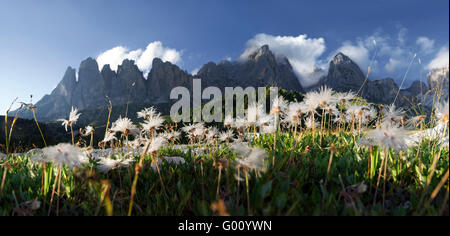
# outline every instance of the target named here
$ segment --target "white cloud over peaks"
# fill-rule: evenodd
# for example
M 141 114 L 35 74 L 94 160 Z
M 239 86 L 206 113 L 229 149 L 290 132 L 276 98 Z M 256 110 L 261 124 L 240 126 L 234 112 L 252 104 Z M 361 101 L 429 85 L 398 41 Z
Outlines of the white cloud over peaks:
M 141 49 L 134 50 L 130 50 L 126 47 L 120 46 L 113 48 L 101 53 L 97 58 L 100 70 L 106 63 L 110 65 L 112 70 L 117 70 L 118 66 L 122 64 L 123 60 L 126 59 L 134 60 L 139 69 L 144 72 L 144 74 L 148 72 L 151 68 L 153 59 L 156 58 L 160 58 L 164 61 L 168 61 L 175 64 L 181 61 L 181 53 L 175 49 L 164 47 L 160 41 L 156 41 L 150 43 L 145 50 Z
M 239 59 L 244 60 L 255 51 L 264 45 L 269 45 L 270 50 L 277 55 L 283 55 L 289 60 L 302 86 L 307 87 L 312 85 L 318 82 L 318 76 L 313 74 L 315 67 L 322 67 L 323 63 L 319 59 L 325 51 L 326 47 L 324 38 L 310 38 L 306 35 L 300 35 L 296 37 L 292 36 L 276 36 L 265 34 L 258 34 L 247 42 L 246 49 Z
M 435 41 L 423 36 L 424 37 L 420 37 L 416 40 L 416 44 L 420 47 L 419 48 L 422 53 L 428 54 L 432 52 L 434 48 L 434 45 Z
M 448 46 L 444 46 L 446 47 L 442 47 L 433 60 L 428 64 L 427 68 L 431 70 L 432 69 L 439 69 L 444 67 L 449 66 L 449 50 Z
M 339 52 L 340 52 L 347 56 L 351 59 L 357 64 L 358 64 L 363 71 L 369 66 L 371 60 L 370 58 L 370 54 L 369 50 L 366 46 L 363 41 L 359 41 L 358 43 L 354 44 L 348 41 L 344 42 L 342 46 L 335 52 L 333 56 Z

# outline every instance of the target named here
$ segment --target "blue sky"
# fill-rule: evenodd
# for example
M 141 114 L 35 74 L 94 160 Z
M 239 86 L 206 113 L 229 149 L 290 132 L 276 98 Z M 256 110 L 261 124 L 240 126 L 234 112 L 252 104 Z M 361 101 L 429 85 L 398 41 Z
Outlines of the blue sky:
M 113 48 L 121 46 L 119 55 L 105 56 L 105 61 L 121 58 L 139 49 L 143 69 L 149 69 L 147 63 L 149 55 L 165 56 L 190 73 L 209 61 L 216 61 L 239 58 L 245 51 L 264 43 L 272 43 L 276 53 L 289 53 L 289 58 L 296 62 L 298 75 L 306 81 L 308 72 L 306 66 L 313 64 L 325 69 L 330 57 L 340 50 L 345 50 L 363 69 L 378 49 L 373 71 L 373 78 L 393 77 L 399 82 L 415 52 L 423 60 L 420 66 L 416 60 L 406 82 L 419 78 L 435 65 L 448 64 L 449 24 L 449 4 L 448 0 L 430 1 L 383 0 L 363 1 L 334 1 L 232 0 L 146 1 L 92 0 L 44 0 L 40 1 L 28 0 L 0 0 L 0 114 L 3 114 L 13 99 L 18 96 L 20 101 L 29 101 L 29 95 L 33 93 L 35 102 L 54 88 L 62 77 L 68 65 L 77 68 L 81 61 L 90 56 L 95 58 Z M 160 53 L 146 52 L 146 48 L 151 42 Z M 377 42 L 377 50 L 371 45 L 374 38 Z

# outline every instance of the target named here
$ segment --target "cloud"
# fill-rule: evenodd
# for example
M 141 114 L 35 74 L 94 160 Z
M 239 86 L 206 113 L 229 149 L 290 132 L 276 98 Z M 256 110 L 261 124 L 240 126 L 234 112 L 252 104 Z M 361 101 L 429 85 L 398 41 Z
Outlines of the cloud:
M 126 59 L 134 60 L 139 69 L 144 72 L 144 74 L 148 72 L 151 68 L 153 59 L 156 58 L 160 58 L 164 61 L 167 61 L 175 64 L 181 61 L 181 52 L 171 48 L 164 47 L 160 41 L 156 41 L 150 43 L 144 51 L 143 49 L 131 50 L 122 46 L 115 47 L 106 51 L 101 53 L 97 58 L 100 70 L 106 63 L 110 65 L 112 70 L 117 70 L 118 66 L 122 64 L 123 60 Z
M 392 74 L 399 68 L 403 66 L 403 65 L 402 61 L 398 60 L 399 59 L 390 58 L 389 61 L 384 67 L 386 71 Z
M 339 52 L 343 53 L 355 62 L 364 70 L 363 68 L 368 68 L 369 65 L 371 60 L 370 58 L 370 54 L 369 49 L 365 46 L 363 41 L 359 41 L 358 43 L 354 44 L 352 42 L 348 41 L 344 42 L 342 46 L 337 50 L 333 53 L 333 56 Z
M 421 52 L 427 54 L 431 53 L 434 49 L 434 45 L 435 41 L 430 39 L 427 37 L 421 36 L 423 37 L 419 37 L 416 41 L 417 46 L 418 45 Z
M 427 68 L 431 70 L 432 69 L 438 69 L 449 66 L 449 50 L 448 46 L 445 46 L 440 49 L 440 50 L 436 55 L 434 59 L 427 65 Z
M 282 55 L 288 59 L 302 86 L 307 87 L 312 85 L 318 82 L 318 76 L 315 76 L 314 71 L 315 67 L 320 67 L 324 65 L 319 59 L 324 54 L 326 47 L 324 38 L 309 38 L 306 34 L 295 37 L 293 36 L 276 36 L 265 34 L 258 34 L 247 42 L 245 50 L 238 60 L 245 60 L 255 51 L 264 45 L 269 45 L 270 50 L 279 56 Z
M 190 74 L 194 76 L 197 75 L 198 71 L 199 73 L 200 68 L 194 68 L 196 69 L 192 70 Z
M 417 61 L 417 58 L 425 59 L 428 59 L 430 54 L 435 51 L 435 41 L 427 37 L 423 36 L 416 38 L 407 37 L 408 29 L 397 26 L 398 33 L 394 34 L 384 33 L 381 29 L 377 30 L 371 35 L 357 38 L 352 41 L 346 41 L 331 56 L 340 51 L 347 55 L 359 65 L 364 72 L 370 64 L 372 69 L 371 78 L 378 79 L 389 77 L 393 78 L 397 80 L 403 76 L 416 52 L 417 57 L 413 63 L 407 80 L 411 81 L 415 79 L 421 68 Z M 417 50 L 413 50 L 410 48 L 417 48 Z

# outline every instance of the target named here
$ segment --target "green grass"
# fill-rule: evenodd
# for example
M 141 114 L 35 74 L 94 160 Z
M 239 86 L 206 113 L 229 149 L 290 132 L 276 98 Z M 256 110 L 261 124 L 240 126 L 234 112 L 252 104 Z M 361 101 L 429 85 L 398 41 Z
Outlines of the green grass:
M 302 132 L 297 147 L 293 150 L 294 139 L 291 132 L 278 134 L 275 165 L 272 165 L 273 135 L 264 135 L 251 144 L 266 149 L 268 156 L 266 163 L 268 167 L 266 172 L 257 177 L 251 171 L 249 181 L 250 213 L 248 211 L 245 181 L 240 183 L 234 178 L 237 174 L 235 163 L 236 154 L 227 147 L 215 152 L 204 152 L 201 157 L 193 158 L 191 152 L 183 153 L 168 146 L 159 152 L 159 156 L 180 156 L 186 159 L 186 164 L 177 166 L 163 162 L 161 172 L 168 196 L 163 193 L 158 174 L 150 168 L 151 160 L 150 155 L 145 158 L 144 167 L 139 176 L 136 195 L 134 199 L 133 215 L 201 215 L 206 216 L 218 214 L 211 209 L 211 204 L 219 199 L 223 200 L 230 215 L 359 215 L 448 215 L 448 180 L 433 201 L 429 201 L 431 194 L 449 169 L 448 150 L 439 148 L 434 142 L 423 142 L 420 147 L 410 149 L 400 157 L 399 153 L 390 150 L 386 182 L 385 206 L 383 210 L 383 177 L 381 178 L 377 198 L 374 202 L 376 185 L 382 154 L 375 146 L 370 156 L 370 149 L 356 145 L 354 137 L 348 133 L 325 133 L 320 145 L 318 132 L 313 145 L 311 132 Z M 0 215 L 18 215 L 22 214 L 47 215 L 51 208 L 50 215 L 109 215 L 122 216 L 127 215 L 134 172 L 134 163 L 128 168 L 112 171 L 107 174 L 100 173 L 94 168 L 96 163 L 92 162 L 80 169 L 70 170 L 64 167 L 60 196 L 56 196 L 50 208 L 50 198 L 57 169 L 48 164 L 46 168 L 47 178 L 47 188 L 43 189 L 42 179 L 43 165 L 31 164 L 29 159 L 25 155 L 14 157 L 10 155 L 1 164 L 8 163 L 0 168 L 1 177 L 6 170 L 5 184 L 0 201 Z M 219 197 L 216 198 L 218 175 L 218 169 L 213 166 L 214 161 L 224 157 L 230 164 L 223 169 L 220 185 Z M 434 155 L 441 152 L 430 186 L 425 194 L 425 200 L 419 205 L 420 200 L 430 173 Z M 33 199 L 39 200 L 41 204 L 39 209 L 33 210 L 22 204 Z M 326 179 L 332 144 L 336 147 L 327 181 Z M 363 183 L 367 186 L 366 192 L 358 193 L 352 186 Z M 204 170 L 202 177 L 200 162 L 202 158 Z M 291 152 L 293 159 L 289 164 Z M 59 199 L 59 211 L 56 207 Z

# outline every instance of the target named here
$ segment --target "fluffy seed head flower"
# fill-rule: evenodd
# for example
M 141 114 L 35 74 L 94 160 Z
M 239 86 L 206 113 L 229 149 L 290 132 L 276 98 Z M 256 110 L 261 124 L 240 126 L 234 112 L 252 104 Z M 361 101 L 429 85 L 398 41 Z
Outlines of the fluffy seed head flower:
M 92 126 L 86 126 L 82 132 L 81 132 L 83 136 L 87 136 L 93 134 L 95 130 L 94 129 Z
M 374 130 L 369 131 L 366 138 L 373 141 L 377 145 L 383 148 L 396 150 L 398 151 L 403 150 L 401 151 L 406 151 L 408 147 L 406 141 L 407 133 L 405 129 L 397 126 L 388 124 L 383 122 L 380 127 Z
M 308 112 L 309 113 L 315 113 L 317 108 L 321 105 L 321 101 L 320 101 L 318 92 L 314 91 L 311 91 L 307 93 L 306 94 L 303 101 L 304 110 Z
M 234 125 L 234 120 L 232 116 L 231 115 L 227 115 L 224 120 L 224 126 L 228 128 L 229 128 Z
M 396 108 L 395 104 L 392 104 L 388 106 L 383 108 L 382 112 L 384 117 L 383 117 L 382 121 L 384 122 L 395 123 L 400 123 L 403 118 L 405 114 L 405 111 L 401 108 Z
M 88 159 L 85 153 L 78 147 L 74 146 L 70 144 L 66 144 L 62 143 L 55 146 L 49 147 L 43 149 L 43 155 L 51 162 L 61 166 L 65 165 L 71 168 L 76 167 L 80 167 L 83 163 L 87 163 Z
M 234 137 L 234 134 L 232 130 L 228 130 L 224 132 L 222 132 L 219 136 L 219 140 L 223 142 L 227 142 L 231 141 Z
M 68 126 L 70 126 L 75 125 L 79 118 L 81 114 L 82 113 L 78 113 L 78 109 L 73 107 L 72 107 L 71 111 L 69 115 L 69 119 L 68 120 L 64 119 L 59 119 L 56 121 L 62 122 L 62 126 L 64 126 L 66 131 L 68 131 Z
M 333 90 L 325 85 L 326 86 L 322 86 L 319 90 L 317 99 L 318 99 L 319 106 L 323 108 L 329 105 L 334 104 L 335 104 L 336 100 L 336 99 L 333 95 Z
M 265 150 L 261 148 L 248 148 L 247 147 L 248 151 L 240 151 L 240 153 L 245 153 L 245 155 L 235 161 L 239 164 L 239 165 L 250 170 L 253 170 L 259 173 L 261 172 L 265 172 L 266 168 L 265 161 L 267 154 Z
M 117 139 L 115 136 L 115 132 L 106 132 L 104 139 L 101 141 L 105 143 L 110 142 L 114 140 L 118 140 Z
M 138 112 L 137 113 L 137 117 L 140 118 L 148 119 L 152 117 L 157 114 L 157 112 L 155 108 L 151 107 L 149 108 L 145 108 L 142 110 Z
M 125 168 L 129 166 L 132 161 L 132 159 L 119 160 L 115 160 L 108 158 L 100 157 L 99 165 L 96 167 L 99 171 L 103 173 L 107 173 L 112 170 L 121 168 Z
M 277 96 L 273 101 L 272 108 L 270 113 L 273 114 L 277 114 L 284 113 L 287 107 L 287 103 L 286 102 L 282 96 Z
M 151 116 L 150 116 L 142 123 L 141 124 L 143 129 L 147 132 L 155 131 L 159 129 L 162 125 L 164 122 L 164 118 L 161 117 L 160 114 L 155 114 Z
M 149 149 L 149 152 L 153 154 L 160 150 L 162 146 L 167 145 L 167 139 L 160 135 L 155 137 L 151 140 L 151 141 Z
M 125 117 L 126 118 L 119 117 L 119 119 L 112 124 L 111 130 L 115 132 L 121 132 L 122 134 L 122 136 L 135 135 L 139 133 L 139 131 L 131 121 L 129 118 Z
M 312 117 L 313 116 L 308 116 L 305 121 L 305 124 L 308 129 L 310 129 L 317 128 L 318 125 Z
M 350 101 L 356 97 L 356 94 L 350 91 L 351 92 L 343 93 L 336 93 L 335 96 L 336 101 L 341 104 L 345 104 Z
M 437 119 L 439 123 L 446 124 L 448 125 L 449 121 L 449 100 L 447 100 L 447 101 L 441 104 L 440 104 L 436 107 L 435 114 Z

